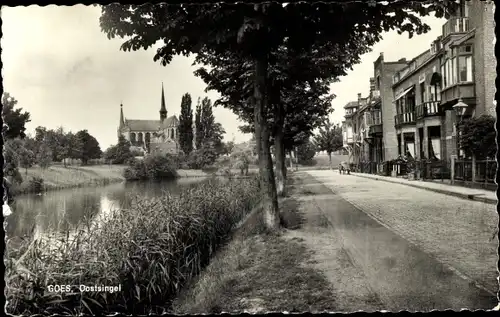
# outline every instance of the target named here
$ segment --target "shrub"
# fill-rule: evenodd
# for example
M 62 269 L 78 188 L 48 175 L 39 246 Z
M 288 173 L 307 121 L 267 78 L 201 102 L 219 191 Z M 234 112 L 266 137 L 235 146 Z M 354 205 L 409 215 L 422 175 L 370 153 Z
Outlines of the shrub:
M 464 121 L 460 128 L 460 144 L 462 149 L 468 154 L 473 154 L 480 159 L 491 158 L 491 159 L 495 158 L 497 148 L 496 143 L 495 118 L 488 115 L 484 115 L 479 117 Z
M 87 235 L 85 230 L 78 230 L 71 239 L 64 239 L 54 246 L 58 239 L 29 241 L 16 250 L 9 250 L 9 255 L 6 259 L 6 289 L 7 311 L 12 314 L 70 314 L 121 313 L 139 315 L 152 313 L 159 314 L 165 311 L 182 286 L 201 271 L 216 250 L 225 242 L 238 224 L 256 204 L 259 198 L 258 181 L 254 178 L 236 181 L 212 179 L 206 183 L 190 187 L 176 196 L 168 194 L 160 199 L 138 200 L 125 212 L 119 211 L 110 214 L 106 221 L 96 225 L 88 225 L 92 233 Z M 47 285 L 121 285 L 121 292 L 109 293 L 104 292 L 66 293 L 48 292 Z
M 41 193 L 44 189 L 44 182 L 43 178 L 34 176 L 36 177 L 32 177 L 29 181 L 28 188 L 29 192 L 36 193 Z
M 129 161 L 129 165 L 124 171 L 124 178 L 127 180 L 149 180 L 172 179 L 177 177 L 176 168 L 175 162 L 171 156 L 163 155 L 157 154 L 159 155 L 150 155 L 146 156 L 143 160 L 139 160 L 135 159 Z
M 298 147 L 297 155 L 298 159 L 298 163 L 304 165 L 310 165 L 314 162 L 312 160 L 316 153 L 316 148 L 315 146 L 312 142 L 308 141 Z

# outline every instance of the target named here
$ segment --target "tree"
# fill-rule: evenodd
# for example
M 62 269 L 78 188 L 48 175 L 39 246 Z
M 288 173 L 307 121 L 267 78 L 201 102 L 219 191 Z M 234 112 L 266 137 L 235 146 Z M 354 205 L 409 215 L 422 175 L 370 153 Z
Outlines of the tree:
M 196 131 L 195 132 L 195 143 L 196 149 L 201 149 L 201 147 L 203 143 L 203 135 L 202 114 L 202 109 L 200 101 L 200 98 L 198 98 L 197 107 L 196 105 L 195 122 L 195 127 Z
M 18 138 L 23 138 L 27 135 L 25 133 L 26 129 L 25 127 L 26 123 L 30 122 L 30 113 L 25 111 L 21 108 L 14 109 L 18 102 L 15 98 L 10 95 L 9 93 L 5 92 L 2 98 L 2 114 L 4 125 L 6 125 L 3 131 L 4 138 L 9 139 Z
M 318 135 L 315 136 L 314 141 L 317 147 L 318 151 L 326 151 L 329 157 L 329 161 L 330 169 L 332 169 L 332 165 L 331 154 L 336 151 L 342 148 L 343 146 L 342 131 L 340 126 L 334 124 L 327 118 L 323 123 L 319 131 Z
M 463 122 L 460 127 L 460 146 L 467 154 L 476 156 L 479 159 L 494 159 L 497 150 L 496 141 L 495 118 L 489 115 L 483 115 L 476 118 L 472 118 Z
M 87 165 L 89 160 L 94 159 L 100 158 L 102 154 L 98 141 L 94 137 L 89 134 L 87 130 L 81 130 L 76 133 L 76 137 L 81 145 L 81 150 L 79 159 L 81 159 L 82 165 Z
M 193 119 L 192 102 L 190 94 L 188 93 L 183 95 L 181 103 L 181 113 L 179 119 L 179 125 L 178 129 L 179 133 L 179 140 L 180 146 L 183 152 L 188 155 L 192 152 L 193 148 Z
M 116 158 L 116 145 L 111 145 L 109 148 L 104 151 L 103 156 L 104 160 L 109 163 L 112 164 L 113 164 Z
M 52 152 L 49 146 L 46 142 L 42 141 L 38 148 L 38 150 L 36 154 L 36 161 L 39 166 L 43 169 L 47 169 L 50 165 L 52 162 Z
M 20 157 L 19 162 L 19 166 L 25 169 L 25 174 L 27 177 L 28 172 L 28 168 L 32 167 L 35 164 L 36 160 L 35 153 L 25 147 L 23 147 L 22 154 Z
M 298 163 L 305 165 L 310 165 L 316 153 L 317 149 L 314 143 L 309 140 L 297 147 L 297 153 Z
M 65 141 L 66 136 L 62 127 L 61 127 L 56 130 L 45 130 L 44 140 L 47 144 L 51 150 L 52 156 L 52 161 L 56 162 L 60 162 L 64 160 L 65 156 L 65 147 L 66 139 Z
M 118 139 L 118 143 L 115 147 L 115 155 L 113 159 L 113 164 L 123 164 L 129 159 L 133 156 L 131 150 L 130 151 L 131 143 L 122 135 L 120 135 Z
M 328 115 L 332 111 L 331 105 L 334 95 L 330 94 L 329 87 L 332 80 L 327 77 L 314 81 L 310 74 L 317 74 L 327 70 L 325 74 L 332 74 L 345 75 L 337 66 L 344 62 L 338 59 L 339 54 L 334 54 L 335 58 L 316 58 L 322 62 L 316 62 L 312 55 L 308 58 L 297 58 L 288 54 L 287 49 L 283 48 L 273 56 L 276 61 L 275 67 L 269 70 L 269 79 L 272 83 L 269 88 L 270 102 L 272 106 L 268 109 L 267 120 L 271 133 L 270 140 L 274 145 L 276 161 L 276 179 L 277 195 L 285 196 L 286 167 L 285 162 L 286 153 L 306 140 L 312 135 L 313 129 L 317 127 L 324 116 Z M 217 90 L 221 94 L 221 98 L 216 101 L 216 105 L 221 105 L 232 110 L 239 115 L 240 119 L 248 123 L 240 129 L 247 134 L 255 132 L 253 106 L 244 100 L 252 98 L 252 88 L 251 64 L 239 59 L 235 56 L 228 60 L 221 60 L 205 56 L 203 60 L 211 65 L 212 69 L 209 73 L 203 66 L 195 72 L 207 83 L 207 89 Z M 300 74 L 296 69 L 301 69 Z M 300 138 L 295 137 L 300 134 Z
M 69 131 L 66 135 L 66 139 L 64 152 L 66 153 L 66 157 L 68 157 L 72 159 L 80 159 L 82 155 L 83 148 L 83 144 L 81 139 L 75 134 Z
M 319 47 L 329 47 L 331 50 L 323 50 L 325 57 L 346 51 L 356 53 L 356 46 L 362 51 L 379 41 L 381 32 L 396 28 L 398 32 L 419 33 L 429 31 L 429 26 L 422 23 L 418 16 L 426 16 L 433 10 L 440 17 L 448 6 L 458 7 L 456 3 L 449 1 L 443 2 L 434 0 L 425 2 L 405 1 L 397 1 L 379 5 L 375 2 L 350 1 L 330 3 L 295 3 L 291 4 L 269 3 L 247 4 L 243 3 L 231 4 L 223 3 L 187 5 L 148 4 L 138 5 L 127 5 L 113 4 L 103 7 L 100 20 L 101 28 L 111 39 L 117 36 L 129 38 L 122 45 L 122 50 L 131 50 L 146 49 L 161 41 L 165 44 L 157 50 L 154 61 L 160 60 L 164 66 L 169 63 L 175 55 L 184 55 L 204 53 L 216 58 L 224 58 L 228 52 L 239 56 L 253 64 L 253 97 L 246 101 L 253 104 L 256 143 L 259 157 L 259 170 L 264 197 L 263 206 L 265 217 L 265 222 L 269 228 L 276 228 L 279 224 L 278 204 L 269 143 L 270 131 L 267 120 L 269 106 L 268 91 L 270 83 L 268 77 L 269 65 L 273 66 L 275 62 L 270 55 L 284 43 L 294 55 L 309 54 Z M 352 54 L 353 59 L 359 58 L 359 54 Z
M 9 177 L 13 182 L 18 184 L 22 183 L 22 177 L 19 171 L 19 162 L 18 155 L 16 152 L 17 145 L 13 143 L 15 139 L 7 139 L 4 145 L 4 149 L 3 154 L 4 164 L 3 168 L 4 176 Z
M 201 103 L 201 131 L 203 143 L 213 141 L 214 133 L 214 129 L 215 119 L 213 114 L 212 103 L 208 97 L 204 97 Z
M 224 155 L 228 155 L 231 154 L 235 145 L 234 141 L 229 141 L 224 143 L 223 144 L 223 150 L 222 154 Z

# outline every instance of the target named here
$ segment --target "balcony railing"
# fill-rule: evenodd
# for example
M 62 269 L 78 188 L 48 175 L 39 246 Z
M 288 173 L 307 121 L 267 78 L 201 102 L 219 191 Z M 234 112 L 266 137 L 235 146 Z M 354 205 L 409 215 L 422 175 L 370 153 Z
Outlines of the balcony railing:
M 405 113 L 402 113 L 395 116 L 395 125 L 397 126 L 403 124 L 410 124 L 415 122 L 415 113 L 413 112 L 409 112 Z
M 440 102 L 438 101 L 431 101 L 429 102 L 425 102 L 421 104 L 416 107 L 416 115 L 417 119 L 419 119 L 424 117 L 440 115 L 441 113 L 439 108 Z
M 466 17 L 461 17 L 459 18 L 450 18 L 443 26 L 443 38 L 444 38 L 451 34 L 458 33 L 464 33 L 469 31 L 469 19 Z

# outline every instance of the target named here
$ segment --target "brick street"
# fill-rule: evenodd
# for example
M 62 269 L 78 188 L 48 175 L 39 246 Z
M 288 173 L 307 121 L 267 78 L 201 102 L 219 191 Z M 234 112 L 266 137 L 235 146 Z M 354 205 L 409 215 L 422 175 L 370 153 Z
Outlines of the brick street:
M 332 235 L 343 241 L 343 247 L 353 260 L 353 265 L 367 277 L 364 282 L 384 309 L 395 311 L 402 309 L 415 310 L 450 309 L 491 309 L 496 303 L 495 293 L 498 289 L 496 264 L 498 243 L 496 233 L 498 217 L 493 205 L 480 202 L 470 201 L 403 185 L 384 182 L 348 175 L 340 175 L 336 172 L 324 170 L 300 172 L 296 174 L 301 180 L 296 186 L 302 190 L 301 205 L 310 204 L 301 208 L 313 229 L 309 230 L 309 237 L 301 235 L 311 249 L 317 253 L 323 263 L 328 255 L 324 250 L 325 241 L 319 243 L 322 238 L 314 233 L 323 227 L 315 224 L 314 214 L 322 213 L 329 225 Z M 328 276 L 338 279 L 326 264 L 320 268 Z

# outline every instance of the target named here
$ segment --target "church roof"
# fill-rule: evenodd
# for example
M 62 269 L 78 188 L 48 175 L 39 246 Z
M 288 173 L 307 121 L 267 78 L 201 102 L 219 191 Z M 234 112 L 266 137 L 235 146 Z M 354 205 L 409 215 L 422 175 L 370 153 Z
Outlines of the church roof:
M 140 120 L 126 119 L 125 122 L 125 126 L 129 127 L 131 131 L 157 131 L 160 127 L 160 120 Z M 178 121 L 179 120 L 175 116 L 171 116 L 164 121 L 164 126 L 166 127 L 171 126 L 175 126 L 175 125 Z

